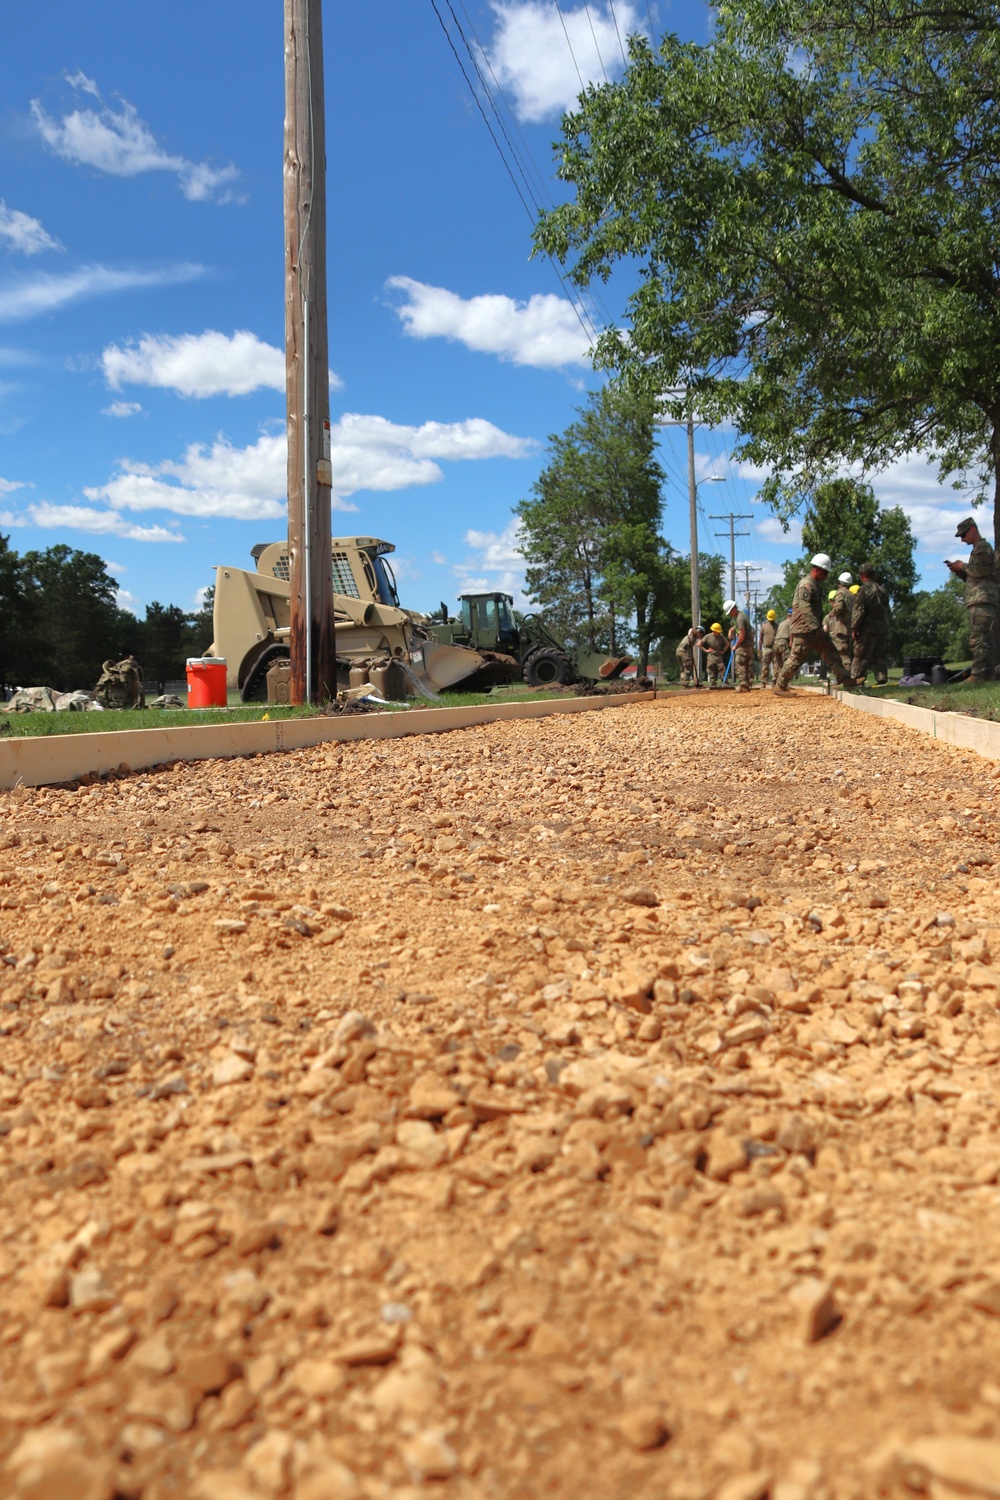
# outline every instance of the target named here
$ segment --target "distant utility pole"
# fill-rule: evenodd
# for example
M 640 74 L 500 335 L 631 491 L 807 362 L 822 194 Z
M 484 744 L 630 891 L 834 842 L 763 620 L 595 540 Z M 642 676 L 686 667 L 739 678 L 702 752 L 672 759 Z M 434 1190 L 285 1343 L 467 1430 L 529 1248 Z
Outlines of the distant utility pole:
M 735 531 L 735 523 L 740 520 L 753 518 L 748 514 L 729 513 L 721 515 L 710 515 L 709 519 L 728 522 L 730 549 L 730 578 L 731 582 L 730 597 L 735 599 L 736 588 L 735 538 L 749 536 L 748 531 Z M 720 539 L 724 539 L 724 534 L 715 533 Z
M 326 175 L 322 21 L 322 0 L 284 0 L 285 48 L 284 221 L 285 228 L 288 547 L 290 574 L 290 701 L 295 704 L 320 702 L 336 693 L 336 674 L 331 551 L 331 487 L 326 266 Z
M 736 565 L 736 571 L 743 574 L 745 585 L 745 596 L 750 603 L 751 586 L 750 574 L 761 571 L 761 565 L 755 565 L 744 563 Z
M 691 605 L 691 618 L 693 626 L 699 625 L 701 616 L 697 513 L 697 484 L 695 475 L 694 424 L 693 416 L 689 405 L 686 423 L 687 442 L 689 506 Z M 696 681 L 698 677 L 696 656 Z

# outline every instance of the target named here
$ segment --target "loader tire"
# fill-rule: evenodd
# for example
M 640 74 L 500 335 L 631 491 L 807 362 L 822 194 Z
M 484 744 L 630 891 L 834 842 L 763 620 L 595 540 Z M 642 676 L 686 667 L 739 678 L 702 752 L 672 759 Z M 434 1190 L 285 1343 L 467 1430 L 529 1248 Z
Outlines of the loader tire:
M 267 672 L 276 661 L 287 660 L 290 654 L 286 647 L 274 647 L 262 653 L 246 680 L 241 691 L 241 698 L 244 703 L 267 703 Z
M 574 676 L 571 663 L 565 653 L 550 647 L 542 647 L 531 654 L 525 663 L 523 669 L 524 680 L 531 688 L 542 688 L 568 684 Z

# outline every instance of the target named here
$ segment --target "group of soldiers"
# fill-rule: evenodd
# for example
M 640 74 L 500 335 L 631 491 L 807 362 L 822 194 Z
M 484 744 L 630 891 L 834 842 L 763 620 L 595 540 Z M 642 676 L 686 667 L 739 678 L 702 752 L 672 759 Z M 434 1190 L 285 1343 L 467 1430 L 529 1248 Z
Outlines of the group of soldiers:
M 723 603 L 723 614 L 732 622 L 727 632 L 716 622 L 706 634 L 699 625 L 690 629 L 676 649 L 682 685 L 689 686 L 696 680 L 695 652 L 711 689 L 732 670 L 736 690 L 750 692 L 754 677 L 755 647 L 759 649 L 762 687 L 773 681 L 774 691 L 785 692 L 807 656 L 818 654 L 842 686 L 860 686 L 872 672 L 878 685 L 888 682 L 889 604 L 886 588 L 876 579 L 872 564 L 862 564 L 857 585 L 849 572 L 840 573 L 836 588 L 828 593 L 825 611 L 821 588 L 833 566 L 828 554 L 820 553 L 812 557 L 809 573 L 797 584 L 791 609 L 779 624 L 775 609 L 768 610 L 756 640 L 749 617 L 731 598 Z M 727 651 L 732 655 L 729 664 L 724 662 Z

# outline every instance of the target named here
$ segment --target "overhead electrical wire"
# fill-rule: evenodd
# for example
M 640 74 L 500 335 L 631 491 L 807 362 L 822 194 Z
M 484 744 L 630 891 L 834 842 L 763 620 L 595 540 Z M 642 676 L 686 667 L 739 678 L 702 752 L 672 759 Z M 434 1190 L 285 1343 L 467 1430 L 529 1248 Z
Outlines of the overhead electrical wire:
M 628 62 L 614 7 L 613 0 L 608 0 L 609 8 L 614 25 L 620 51 L 624 65 L 627 67 Z
M 584 80 L 577 61 L 561 7 L 558 0 L 554 0 L 560 19 L 569 51 L 575 68 L 582 92 L 585 87 Z
M 604 78 L 605 84 L 609 83 L 608 75 L 602 57 L 589 5 L 585 0 L 585 9 L 592 36 L 599 64 Z
M 504 125 L 491 90 L 478 63 L 475 51 L 467 38 L 450 0 L 445 0 L 453 21 L 515 163 L 534 209 L 529 205 L 482 103 L 474 82 L 464 64 L 436 0 L 431 0 L 432 7 L 462 74 L 521 202 L 533 225 L 542 211 L 515 147 Z M 589 343 L 594 344 L 600 336 L 597 327 L 581 305 L 571 294 L 564 278 L 554 260 L 549 256 L 549 261 Z M 510 114 L 509 106 L 504 98 L 505 106 Z

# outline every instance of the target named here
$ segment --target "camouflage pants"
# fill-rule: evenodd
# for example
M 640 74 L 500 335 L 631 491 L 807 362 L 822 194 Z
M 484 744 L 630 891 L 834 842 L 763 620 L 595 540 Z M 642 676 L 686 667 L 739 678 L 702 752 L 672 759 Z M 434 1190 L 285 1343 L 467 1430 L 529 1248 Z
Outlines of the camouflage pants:
M 754 655 L 752 647 L 739 649 L 735 652 L 733 664 L 733 676 L 737 685 L 749 691 L 752 686 L 754 671 Z
M 970 647 L 972 658 L 971 675 L 975 677 L 992 677 L 994 668 L 993 643 L 992 638 L 996 608 L 988 604 L 976 604 L 968 606 L 970 629 Z
M 775 645 L 773 652 L 773 666 L 772 666 L 774 681 L 776 682 L 781 672 L 786 658 L 787 652 L 783 645 Z
M 693 651 L 690 646 L 683 646 L 676 649 L 676 655 L 680 670 L 680 681 L 682 686 L 690 686 L 694 679 L 694 660 Z
M 773 647 L 766 647 L 762 650 L 761 659 L 761 678 L 762 686 L 767 685 L 773 672 L 775 676 L 780 669 L 780 663 L 777 659 L 777 653 Z
M 714 652 L 703 658 L 703 670 L 710 686 L 718 686 L 723 670 L 722 658 L 720 653 Z
M 805 634 L 792 636 L 789 655 L 776 682 L 775 686 L 785 690 L 797 672 L 799 667 L 806 658 L 813 654 L 819 655 L 827 664 L 842 685 L 848 680 L 848 674 L 843 661 L 826 632 L 820 629 Z
M 883 684 L 887 682 L 888 660 L 888 634 L 884 630 L 877 633 L 865 634 L 854 637 L 853 647 L 854 651 L 851 674 L 857 681 L 864 682 L 869 672 L 873 672 L 877 683 Z
M 830 630 L 828 636 L 846 664 L 851 662 L 854 654 L 852 639 L 848 631 L 840 630 L 834 631 Z

